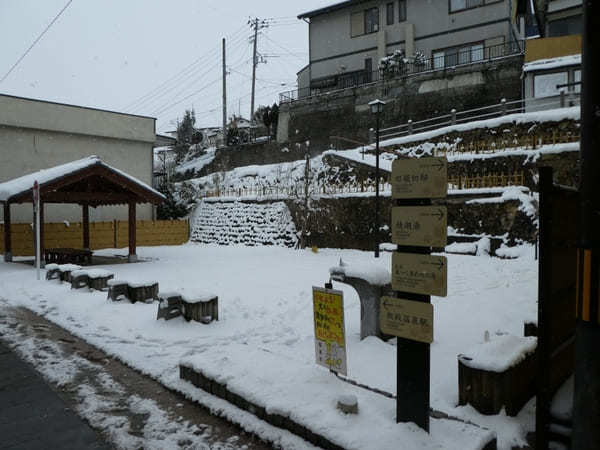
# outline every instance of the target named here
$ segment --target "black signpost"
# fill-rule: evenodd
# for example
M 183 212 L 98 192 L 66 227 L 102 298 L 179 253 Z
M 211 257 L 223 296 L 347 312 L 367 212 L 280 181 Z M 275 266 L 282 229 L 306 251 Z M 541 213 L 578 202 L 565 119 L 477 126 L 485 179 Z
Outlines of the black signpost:
M 447 161 L 442 158 L 423 158 L 418 160 L 395 160 L 392 170 L 392 196 L 395 200 L 395 207 L 392 214 L 392 240 L 397 246 L 397 253 L 415 255 L 431 255 L 433 242 L 446 242 L 447 209 L 443 206 L 432 207 L 432 199 L 445 198 L 447 194 Z M 413 422 L 423 429 L 429 432 L 430 402 L 430 342 L 417 341 L 414 336 L 398 334 L 397 353 L 397 422 Z M 412 302 L 431 303 L 430 288 L 424 284 L 412 284 L 412 292 L 395 291 L 395 297 L 404 301 L 407 306 Z M 422 257 L 403 258 L 408 262 L 398 267 L 392 266 L 393 277 L 399 275 L 405 279 L 411 276 L 417 277 L 424 272 L 421 267 L 408 267 L 411 261 L 422 261 Z M 439 259 L 441 292 L 445 294 L 447 279 L 447 261 L 443 257 Z M 418 326 L 414 316 L 408 314 L 400 319 L 411 321 L 411 325 Z M 432 319 L 430 324 L 427 319 L 418 325 L 424 328 L 433 326 Z M 420 206 L 424 209 L 413 209 Z

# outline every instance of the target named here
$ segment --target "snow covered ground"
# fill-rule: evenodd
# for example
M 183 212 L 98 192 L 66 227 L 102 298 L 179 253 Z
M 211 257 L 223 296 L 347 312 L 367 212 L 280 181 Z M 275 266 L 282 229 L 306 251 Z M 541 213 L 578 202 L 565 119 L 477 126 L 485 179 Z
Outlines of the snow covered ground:
M 0 292 L 9 304 L 29 308 L 168 386 L 178 390 L 246 428 L 286 448 L 310 448 L 307 443 L 179 380 L 178 363 L 183 358 L 203 361 L 203 368 L 231 380 L 239 391 L 257 396 L 261 403 L 292 411 L 299 419 L 311 422 L 309 415 L 318 411 L 323 435 L 352 448 L 388 448 L 395 448 L 401 440 L 409 448 L 469 448 L 458 436 L 448 439 L 449 426 L 445 421 L 433 421 L 431 438 L 411 425 L 395 425 L 394 401 L 346 384 L 315 364 L 311 288 L 328 280 L 329 268 L 336 265 L 341 257 L 349 265 L 391 267 L 391 255 L 384 253 L 378 261 L 368 252 L 326 249 L 317 253 L 272 247 L 219 246 L 187 244 L 183 246 L 137 249 L 144 263 L 103 267 L 130 281 L 153 279 L 159 281 L 161 290 L 204 289 L 219 295 L 220 321 L 207 325 L 175 319 L 168 322 L 156 320 L 157 304 L 107 303 L 105 293 L 73 291 L 67 285 L 35 280 L 35 272 L 29 265 L 0 263 Z M 530 402 L 517 418 L 480 415 L 470 407 L 457 407 L 458 394 L 457 356 L 483 342 L 486 334 L 506 333 L 522 337 L 523 321 L 536 318 L 537 266 L 530 248 L 515 260 L 449 255 L 449 285 L 447 298 L 433 298 L 435 309 L 435 341 L 432 345 L 431 398 L 433 408 L 480 425 L 497 433 L 500 450 L 523 444 L 525 433 L 533 428 L 534 402 Z M 351 288 L 334 282 L 334 287 L 344 291 L 349 378 L 388 392 L 395 392 L 396 347 L 394 341 L 385 343 L 375 338 L 360 341 L 360 307 L 357 295 Z M 359 398 L 360 415 L 350 419 L 340 415 L 328 398 L 318 397 L 325 389 L 332 397 L 349 392 Z M 288 397 L 268 398 L 283 385 L 293 390 Z M 104 250 L 105 254 L 126 254 L 125 250 Z

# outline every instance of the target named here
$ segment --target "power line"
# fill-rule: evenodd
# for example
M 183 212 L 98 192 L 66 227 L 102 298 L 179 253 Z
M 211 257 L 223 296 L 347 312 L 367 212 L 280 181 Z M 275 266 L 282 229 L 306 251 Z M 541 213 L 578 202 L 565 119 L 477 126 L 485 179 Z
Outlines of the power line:
M 172 83 L 178 82 L 180 78 L 189 76 L 189 72 L 194 72 L 197 65 L 204 61 L 204 59 L 210 57 L 214 53 L 219 51 L 220 47 L 218 46 L 213 48 L 198 58 L 171 77 L 136 100 L 128 104 L 123 110 L 130 110 L 135 107 L 136 109 L 150 97 L 157 94 L 162 89 Z M 247 26 L 243 25 L 226 38 L 238 41 L 241 34 L 246 27 Z
M 2 78 L 0 81 L 0 83 L 4 82 L 5 80 L 20 63 L 34 47 L 42 38 L 58 19 L 68 7 L 69 7 L 73 0 L 69 0 L 66 4 L 33 42 L 30 46 Z
M 139 110 L 144 104 L 144 107 L 148 107 L 160 99 L 176 89 L 179 88 L 185 83 L 187 84 L 175 94 L 170 96 L 171 98 L 176 97 L 183 93 L 195 84 L 200 81 L 218 68 L 217 65 L 208 64 L 208 61 L 205 61 L 205 64 L 177 81 L 177 83 L 172 86 L 161 91 L 157 92 L 138 104 L 139 105 L 135 108 Z M 210 65 L 209 69 L 203 71 L 200 75 L 188 83 L 189 80 L 196 76 L 199 71 L 206 68 L 206 65 Z M 244 39 L 238 43 L 238 45 L 233 49 L 236 50 L 244 44 Z M 159 107 L 153 109 L 161 109 L 160 105 Z M 167 102 L 172 100 L 167 99 Z

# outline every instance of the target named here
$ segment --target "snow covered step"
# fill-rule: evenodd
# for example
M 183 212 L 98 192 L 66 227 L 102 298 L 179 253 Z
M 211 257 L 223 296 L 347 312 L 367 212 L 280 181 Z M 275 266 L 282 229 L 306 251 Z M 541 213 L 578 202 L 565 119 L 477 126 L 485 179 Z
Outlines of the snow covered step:
M 208 347 L 179 361 L 180 378 L 253 414 L 272 425 L 288 430 L 321 448 L 328 449 L 395 450 L 400 448 L 430 450 L 450 447 L 463 450 L 490 450 L 496 448 L 496 437 L 494 432 L 458 420 L 430 419 L 430 435 L 413 424 L 395 424 L 395 400 L 344 382 L 312 362 L 287 357 L 283 365 L 281 356 L 273 352 L 238 343 L 231 343 L 227 348 L 226 357 L 221 346 Z M 357 414 L 344 414 L 335 407 L 340 395 L 354 396 L 360 405 Z
M 287 206 L 282 202 L 266 204 L 260 204 L 236 202 L 219 203 L 202 201 L 197 207 L 192 222 L 191 241 L 203 243 L 216 243 L 222 245 L 242 244 L 250 246 L 263 245 L 272 245 L 293 247 L 297 241 L 296 229 Z

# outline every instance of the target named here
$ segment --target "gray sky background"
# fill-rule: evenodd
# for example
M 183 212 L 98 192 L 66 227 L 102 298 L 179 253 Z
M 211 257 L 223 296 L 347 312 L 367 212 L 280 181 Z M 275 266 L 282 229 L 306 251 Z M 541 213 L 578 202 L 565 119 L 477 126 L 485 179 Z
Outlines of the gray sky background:
M 294 89 L 296 74 L 308 61 L 308 25 L 295 18 L 299 13 L 334 3 L 334 0 L 305 0 L 298 2 L 283 0 L 75 0 L 22 62 L 0 86 L 0 93 L 121 111 L 157 117 L 157 129 L 163 132 L 174 128 L 176 118 L 181 117 L 185 109 L 195 107 L 198 126 L 218 126 L 221 122 L 221 39 L 228 36 L 228 115 L 239 112 L 249 117 L 251 80 L 251 51 L 249 17 L 274 18 L 259 38 L 259 52 L 266 56 L 267 63 L 259 65 L 257 75 L 257 105 L 271 104 L 277 100 L 279 92 Z M 0 79 L 4 75 L 68 1 L 66 0 L 0 0 Z

